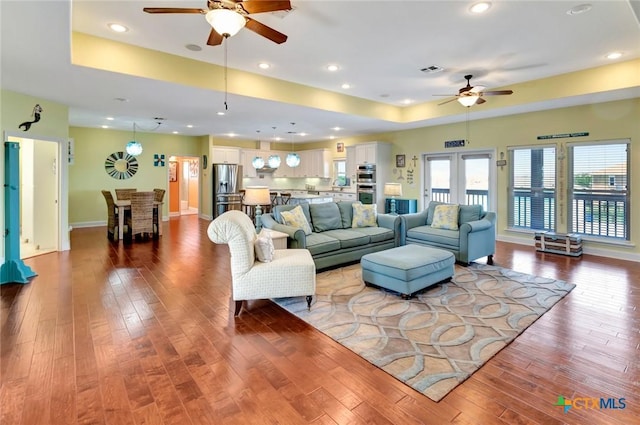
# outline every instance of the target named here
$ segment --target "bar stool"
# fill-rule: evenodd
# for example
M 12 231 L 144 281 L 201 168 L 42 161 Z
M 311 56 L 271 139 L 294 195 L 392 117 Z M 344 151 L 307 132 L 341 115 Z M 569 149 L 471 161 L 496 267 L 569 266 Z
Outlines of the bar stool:
M 280 201 L 281 205 L 288 205 L 291 197 L 291 193 L 287 192 L 282 192 L 280 195 Z

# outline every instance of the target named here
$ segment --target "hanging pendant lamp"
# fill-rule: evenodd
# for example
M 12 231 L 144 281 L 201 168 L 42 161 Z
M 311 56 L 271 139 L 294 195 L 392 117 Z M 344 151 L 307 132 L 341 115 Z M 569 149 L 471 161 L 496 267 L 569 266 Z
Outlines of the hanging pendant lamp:
M 137 156 L 141 154 L 143 150 L 142 145 L 137 141 L 136 140 L 136 125 L 134 121 L 133 126 L 133 139 L 126 144 L 125 149 L 128 154 L 132 156 Z
M 295 152 L 294 139 L 294 135 L 297 133 L 294 131 L 290 131 L 287 133 L 291 134 L 292 148 L 292 152 L 288 153 L 287 157 L 286 158 L 286 163 L 289 167 L 294 168 L 299 166 L 301 161 L 300 156 L 296 153 Z M 295 122 L 290 124 L 295 125 Z

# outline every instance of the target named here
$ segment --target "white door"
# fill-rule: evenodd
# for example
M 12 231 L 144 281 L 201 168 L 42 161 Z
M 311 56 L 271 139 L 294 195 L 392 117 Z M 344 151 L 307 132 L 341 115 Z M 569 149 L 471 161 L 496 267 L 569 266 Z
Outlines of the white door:
M 495 167 L 491 166 L 494 155 L 493 151 L 465 151 L 466 152 L 424 154 L 423 158 L 424 164 L 424 208 L 432 200 L 448 203 L 469 204 L 481 204 L 485 210 L 495 210 L 495 196 L 496 178 Z

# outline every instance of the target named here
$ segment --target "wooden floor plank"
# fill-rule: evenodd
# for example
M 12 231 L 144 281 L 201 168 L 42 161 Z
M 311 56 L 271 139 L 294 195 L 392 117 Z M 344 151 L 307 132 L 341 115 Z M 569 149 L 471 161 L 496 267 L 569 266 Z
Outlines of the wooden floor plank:
M 494 260 L 498 266 L 575 283 L 576 288 L 472 376 L 437 403 L 419 394 L 268 300 L 250 301 L 240 317 L 232 316 L 229 247 L 210 243 L 205 232 L 209 223 L 194 215 L 170 219 L 160 239 L 130 243 L 107 241 L 104 228 L 74 229 L 71 236 L 72 251 L 42 255 L 25 261 L 39 275 L 26 285 L 10 284 L 0 286 L 1 355 L 0 362 L 0 423 L 29 425 L 52 424 L 134 424 L 138 425 L 245 424 L 446 424 L 631 424 L 640 416 L 640 313 L 640 263 L 586 255 L 576 258 L 537 252 L 531 247 L 498 242 Z M 574 407 L 566 413 L 556 404 L 558 396 L 627 400 L 625 409 Z

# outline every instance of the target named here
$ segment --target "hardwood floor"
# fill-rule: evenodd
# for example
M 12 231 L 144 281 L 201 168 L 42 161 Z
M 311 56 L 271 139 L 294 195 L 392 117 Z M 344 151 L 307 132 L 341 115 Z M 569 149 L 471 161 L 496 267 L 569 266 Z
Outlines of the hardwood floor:
M 228 246 L 211 244 L 206 235 L 207 222 L 190 215 L 167 222 L 161 239 L 130 243 L 107 241 L 105 228 L 73 229 L 70 252 L 41 255 L 24 261 L 39 275 L 26 285 L 1 285 L 1 354 L 0 423 L 16 425 L 69 424 L 437 424 L 632 424 L 640 418 L 640 313 L 640 263 L 589 256 L 574 258 L 536 252 L 533 247 L 499 243 L 494 264 L 524 272 L 575 282 L 576 288 L 514 341 L 438 403 L 432 402 L 268 301 L 255 301 L 236 320 L 232 316 Z M 613 399 L 620 409 L 598 408 L 579 398 Z M 576 403 L 566 414 L 556 403 L 560 394 Z

